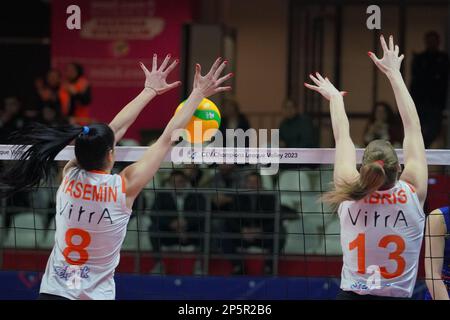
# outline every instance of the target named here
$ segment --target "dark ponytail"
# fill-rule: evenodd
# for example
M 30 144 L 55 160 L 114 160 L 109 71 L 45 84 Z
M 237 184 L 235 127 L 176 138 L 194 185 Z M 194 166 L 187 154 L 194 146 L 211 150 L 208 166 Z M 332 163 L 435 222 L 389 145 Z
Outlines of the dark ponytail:
M 4 171 L 0 176 L 0 181 L 2 185 L 2 189 L 0 193 L 1 197 L 7 197 L 21 191 L 29 190 L 34 187 L 39 185 L 42 180 L 48 180 L 54 160 L 58 153 L 74 140 L 83 131 L 83 127 L 74 127 L 69 125 L 54 127 L 48 127 L 38 123 L 34 123 L 24 129 L 11 134 L 8 139 L 9 143 L 14 145 L 11 152 L 15 160 L 7 166 Z
M 12 152 L 15 160 L 10 163 L 0 175 L 0 182 L 1 186 L 0 197 L 7 197 L 21 191 L 25 191 L 37 186 L 43 181 L 47 181 L 50 176 L 55 157 L 68 145 L 75 139 L 75 153 L 79 167 L 87 170 L 102 169 L 105 164 L 105 158 L 108 151 L 113 149 L 114 145 L 114 132 L 105 124 L 95 124 L 88 127 L 75 127 L 69 125 L 50 127 L 37 123 L 35 123 L 22 130 L 12 133 L 8 140 L 10 144 L 14 145 Z

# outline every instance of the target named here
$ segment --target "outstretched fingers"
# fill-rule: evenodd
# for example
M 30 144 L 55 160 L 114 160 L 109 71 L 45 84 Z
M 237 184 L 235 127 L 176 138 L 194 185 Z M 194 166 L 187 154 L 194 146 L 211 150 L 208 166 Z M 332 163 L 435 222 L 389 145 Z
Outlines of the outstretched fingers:
M 374 53 L 370 52 L 368 54 L 371 59 L 377 66 L 381 66 L 380 61 L 380 60 Z
M 229 91 L 233 88 L 230 86 L 226 86 L 224 87 L 219 87 L 214 90 L 216 94 L 217 93 Z
M 213 76 L 219 67 L 222 59 L 220 56 L 219 59 L 218 57 L 212 66 L 210 70 L 206 76 L 207 77 L 213 77 Z
M 312 81 L 318 86 L 322 85 L 321 84 L 321 82 L 315 77 L 311 74 L 309 76 Z
M 319 92 L 320 88 L 320 87 L 309 84 L 308 83 L 304 83 L 304 86 L 309 89 Z
M 153 54 L 152 68 L 152 72 L 158 71 L 157 70 L 157 54 Z
M 161 72 L 165 72 L 164 71 L 168 64 L 170 60 L 171 56 L 169 53 L 165 58 L 163 62 L 159 68 L 160 73 Z
M 225 91 L 229 91 L 233 88 L 230 86 L 226 86 L 220 87 L 221 84 L 229 79 L 233 77 L 233 73 L 229 73 L 224 76 L 214 81 L 213 86 L 215 87 L 214 89 L 214 93 L 225 92 Z M 222 63 L 221 67 L 217 70 L 215 75 L 213 76 L 220 75 L 220 74 L 225 66 L 222 67 L 223 63 Z
M 198 88 L 206 97 L 220 92 L 229 91 L 232 89 L 231 86 L 221 86 L 222 84 L 233 76 L 233 73 L 229 73 L 221 77 L 220 77 L 226 66 L 228 62 L 224 61 L 222 63 L 222 58 L 218 58 L 213 64 L 211 68 L 208 73 L 204 76 L 201 75 L 201 66 L 198 64 L 196 64 L 195 69 L 194 84 L 194 88 Z
M 197 87 L 198 86 L 201 75 L 201 65 L 197 63 L 195 66 L 195 70 L 194 83 L 194 87 Z
M 232 78 L 234 74 L 232 73 L 228 73 L 228 74 L 216 80 L 216 85 L 219 85 L 231 78 Z
M 389 51 L 386 41 L 383 35 L 381 35 L 380 38 L 381 45 L 383 50 L 385 53 Z
M 322 84 L 325 80 L 319 72 L 316 72 L 315 74 L 318 80 L 319 79 Z
M 390 51 L 394 51 L 395 49 L 394 44 L 394 40 L 392 35 L 390 35 L 389 40 L 389 49 Z
M 147 69 L 145 65 L 141 62 L 139 62 L 141 68 L 147 76 L 147 74 L 150 74 L 149 70 Z
M 213 76 L 213 79 L 218 79 L 223 71 L 227 65 L 228 62 L 226 60 L 222 62 L 215 72 Z
M 171 83 L 167 85 L 168 89 L 170 90 L 174 88 L 179 87 L 181 85 L 181 81 L 177 81 L 172 83 Z
M 168 74 L 173 71 L 174 68 L 178 65 L 179 61 L 178 59 L 177 59 L 173 61 L 166 70 L 163 71 L 163 73 L 167 75 Z

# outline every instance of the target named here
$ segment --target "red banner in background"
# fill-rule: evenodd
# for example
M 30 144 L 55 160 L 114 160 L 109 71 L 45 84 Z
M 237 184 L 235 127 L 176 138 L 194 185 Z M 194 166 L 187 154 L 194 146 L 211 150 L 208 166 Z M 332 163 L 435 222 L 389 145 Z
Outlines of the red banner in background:
M 144 75 L 137 62 L 142 61 L 150 68 L 153 53 L 157 53 L 160 63 L 168 52 L 174 57 L 180 57 L 182 25 L 192 19 L 193 0 L 52 0 L 52 66 L 64 72 L 65 66 L 71 62 L 78 62 L 84 67 L 86 75 L 92 87 L 92 103 L 90 104 L 91 116 L 97 121 L 109 123 L 118 112 L 142 90 L 144 82 Z M 130 129 L 126 137 L 140 140 L 140 129 L 157 129 L 165 126 L 181 99 L 176 89 L 156 98 L 148 106 Z M 69 16 L 66 11 L 70 5 L 78 5 L 81 10 L 81 30 L 69 30 L 66 26 L 66 21 Z M 168 80 L 171 82 L 180 79 L 180 71 L 176 69 Z

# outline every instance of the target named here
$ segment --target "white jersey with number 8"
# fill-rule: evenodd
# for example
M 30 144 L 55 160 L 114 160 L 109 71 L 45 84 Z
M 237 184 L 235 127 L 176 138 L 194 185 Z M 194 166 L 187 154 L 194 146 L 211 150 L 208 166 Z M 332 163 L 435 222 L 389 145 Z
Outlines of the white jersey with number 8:
M 357 201 L 344 201 L 339 207 L 338 211 L 341 229 L 341 242 L 343 253 L 343 265 L 341 277 L 341 289 L 345 291 L 352 291 L 363 295 L 367 294 L 379 296 L 396 297 L 411 297 L 417 277 L 418 263 L 424 231 L 425 216 L 414 188 L 404 181 L 398 181 L 393 188 L 373 193 L 364 199 Z
M 72 168 L 66 175 L 57 192 L 55 221 L 56 225 L 55 244 L 48 261 L 41 285 L 40 292 L 65 297 L 71 299 L 115 299 L 115 292 L 114 273 L 120 259 L 120 251 L 126 232 L 131 212 L 126 206 L 125 186 L 121 176 L 108 174 L 100 171 L 86 171 L 79 168 Z

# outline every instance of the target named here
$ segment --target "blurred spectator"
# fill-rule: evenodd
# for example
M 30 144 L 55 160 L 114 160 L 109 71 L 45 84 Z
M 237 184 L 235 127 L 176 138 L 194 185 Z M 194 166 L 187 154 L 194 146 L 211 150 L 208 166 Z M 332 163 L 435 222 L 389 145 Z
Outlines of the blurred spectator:
M 190 185 L 195 188 L 200 187 L 202 187 L 204 183 L 204 172 L 200 167 L 200 165 L 196 164 L 186 164 L 185 167 L 184 171 L 188 180 Z
M 217 171 L 212 180 L 209 184 L 212 188 L 216 189 L 222 189 L 226 188 L 231 190 L 236 189 L 241 185 L 241 177 L 240 173 L 236 169 L 236 165 L 232 164 L 220 164 Z M 227 211 L 231 209 L 233 201 L 233 197 L 226 193 L 218 192 L 217 196 L 213 196 L 212 203 L 212 211 Z
M 13 131 L 21 129 L 24 125 L 24 121 L 21 104 L 19 100 L 15 97 L 8 97 L 4 99 L 4 103 L 0 111 L 0 143 L 6 143 L 6 139 L 9 134 Z
M 7 97 L 4 101 L 4 103 L 0 111 L 0 143 L 11 143 L 8 140 L 8 136 L 14 131 L 18 130 L 25 126 L 30 119 L 34 114 L 27 109 L 25 111 L 17 97 Z M 5 203 L 3 224 L 0 228 L 7 228 L 12 226 L 12 217 L 16 214 L 26 211 L 31 205 L 30 196 L 31 192 L 17 192 L 12 196 L 6 199 L 5 198 Z M 2 161 L 0 164 L 0 170 L 6 170 L 9 163 L 8 161 Z
M 212 178 L 205 186 L 218 190 L 216 194 L 212 195 L 211 200 L 211 213 L 212 211 L 211 227 L 212 235 L 217 235 L 222 234 L 227 231 L 226 228 L 226 219 L 219 214 L 223 213 L 230 212 L 235 210 L 235 200 L 233 190 L 236 190 L 241 184 L 241 177 L 242 177 L 235 164 L 221 164 L 217 166 L 215 174 Z M 211 240 L 211 247 L 213 251 L 220 252 L 222 251 L 222 240 L 213 236 Z M 219 191 L 224 189 L 229 189 L 230 192 Z
M 241 113 L 238 103 L 232 99 L 226 99 L 223 104 L 222 110 L 222 117 L 220 129 L 223 135 L 223 142 L 226 143 L 226 129 L 241 129 L 245 131 L 249 129 L 250 125 L 248 120 L 245 115 Z
M 276 198 L 274 194 L 262 193 L 257 192 L 263 190 L 260 174 L 253 172 L 246 176 L 244 187 L 246 191 L 242 192 L 235 197 L 235 206 L 236 212 L 240 214 L 239 218 L 230 218 L 226 219 L 226 228 L 228 233 L 240 234 L 239 238 L 223 239 L 223 252 L 227 254 L 236 254 L 251 247 L 256 247 L 262 249 L 265 254 L 271 254 L 274 250 L 274 241 L 273 237 L 275 229 L 275 224 Z M 243 272 L 242 267 L 242 262 L 234 259 L 232 261 L 235 275 Z M 284 234 L 282 225 L 280 222 L 280 234 L 280 252 L 284 244 Z M 272 259 L 266 260 L 266 273 L 271 273 L 272 269 Z M 266 214 L 268 217 L 244 217 L 249 214 Z
M 54 108 L 48 107 L 44 107 L 41 111 L 41 117 L 40 122 L 48 126 L 53 126 L 61 124 L 65 122 L 62 118 L 60 114 Z
M 424 137 L 425 145 L 428 149 L 440 133 L 442 125 L 442 114 L 446 104 L 449 62 L 447 53 L 440 51 L 440 36 L 436 31 L 431 31 L 425 34 L 425 42 L 426 50 L 423 52 L 414 56 L 412 64 L 412 72 L 411 93 L 417 107 Z
M 283 108 L 284 118 L 280 125 L 280 147 L 289 148 L 314 148 L 318 147 L 317 137 L 318 135 L 316 131 L 312 120 L 308 115 L 300 113 L 297 107 L 292 100 L 287 100 L 284 104 Z
M 61 76 L 60 72 L 55 69 L 51 69 L 47 73 L 45 81 L 39 78 L 35 81 L 35 85 L 39 99 L 38 104 L 39 108 L 42 110 L 46 108 L 50 108 L 54 110 L 59 115 L 64 116 L 68 116 L 70 107 L 70 97 L 67 91 L 63 89 L 62 85 Z
M 401 146 L 402 140 L 402 127 L 397 115 L 393 113 L 391 106 L 384 102 L 379 102 L 374 105 L 372 110 L 371 115 L 366 127 L 364 135 L 364 141 L 365 145 L 369 144 L 372 140 L 381 139 L 391 141 L 395 148 Z
M 23 112 L 24 126 L 26 126 L 34 122 L 38 122 L 41 121 L 41 111 L 38 107 L 34 105 L 31 105 L 24 108 L 23 107 Z
M 91 88 L 89 83 L 87 79 L 84 74 L 84 68 L 79 64 L 74 62 L 67 65 L 66 70 L 66 78 L 67 82 L 64 84 L 64 88 L 68 93 L 70 97 L 70 106 L 69 115 L 71 118 L 71 122 L 82 125 L 88 124 L 90 121 L 90 114 L 89 105 L 91 101 Z
M 25 212 L 29 212 L 32 207 L 31 194 L 30 192 L 25 192 L 21 191 L 16 193 L 10 197 L 5 200 L 4 205 L 5 205 L 4 210 L 3 223 L 0 227 L 7 232 L 11 232 L 9 228 L 14 229 L 15 226 L 13 221 L 13 217 L 18 214 Z
M 34 105 L 29 105 L 31 106 L 28 106 L 23 109 L 23 113 L 24 125 L 26 126 L 31 123 L 35 122 L 39 122 L 41 119 L 41 111 L 38 107 Z
M 201 246 L 201 237 L 191 235 L 188 233 L 201 233 L 204 229 L 204 222 L 203 216 L 192 216 L 206 211 L 206 199 L 202 194 L 185 192 L 189 189 L 188 179 L 182 171 L 174 170 L 170 176 L 170 186 L 175 191 L 170 191 L 157 193 L 153 206 L 153 210 L 152 223 L 150 227 L 150 238 L 154 252 L 161 252 L 161 246 L 186 246 L 193 245 L 197 247 Z M 171 235 L 159 236 L 154 233 L 167 232 Z

